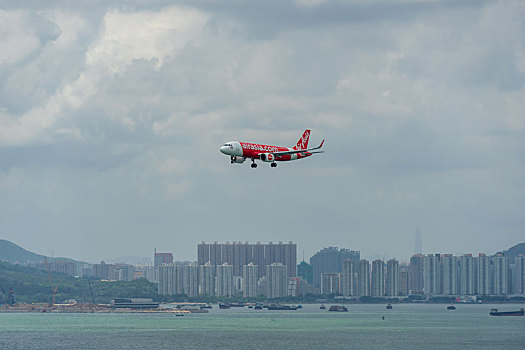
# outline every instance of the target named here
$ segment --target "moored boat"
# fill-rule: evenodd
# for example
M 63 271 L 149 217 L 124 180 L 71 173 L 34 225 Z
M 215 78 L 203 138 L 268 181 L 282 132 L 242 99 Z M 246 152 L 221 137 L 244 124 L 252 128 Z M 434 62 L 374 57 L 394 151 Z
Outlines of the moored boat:
M 489 315 L 494 316 L 525 316 L 525 312 L 524 308 L 522 308 L 518 311 L 498 311 L 498 309 L 491 309 L 491 311 L 489 314 Z
M 230 305 L 225 303 L 219 303 L 219 309 L 230 309 Z
M 268 310 L 296 310 L 297 308 L 296 306 L 284 305 L 274 304 L 270 304 L 272 305 L 268 305 Z
M 320 307 L 320 309 L 324 310 L 325 309 L 326 309 L 325 305 L 323 303 Z
M 447 310 L 456 310 L 456 307 L 452 305 L 449 305 L 447 308 Z
M 386 306 L 386 310 L 387 309 L 389 310 L 393 308 L 391 304 L 389 304 Z
M 348 312 L 348 310 L 345 306 L 341 305 L 332 305 L 329 309 L 329 311 L 334 312 Z

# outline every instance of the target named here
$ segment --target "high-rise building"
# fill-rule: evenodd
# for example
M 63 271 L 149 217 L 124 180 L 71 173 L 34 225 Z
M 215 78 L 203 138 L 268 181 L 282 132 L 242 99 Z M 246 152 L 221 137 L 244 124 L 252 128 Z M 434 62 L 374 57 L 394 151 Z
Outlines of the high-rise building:
M 441 293 L 440 279 L 441 275 L 440 268 L 440 254 L 429 254 L 424 257 L 424 290 L 425 294 L 436 295 Z
M 216 295 L 221 296 L 232 296 L 233 292 L 234 277 L 233 274 L 233 266 L 226 263 L 221 264 L 223 265 L 216 265 L 216 291 L 217 291 Z
M 489 257 L 482 253 L 480 253 L 477 259 L 478 265 L 477 269 L 478 273 L 478 282 L 477 295 L 490 295 L 490 288 L 491 284 L 490 277 L 490 257 Z
M 441 257 L 442 286 L 442 295 L 455 295 L 459 294 L 458 283 L 458 262 L 457 257 L 453 256 L 450 254 L 442 254 Z
M 385 292 L 384 283 L 385 279 L 384 274 L 384 263 L 381 259 L 377 259 L 372 262 L 371 288 L 371 296 L 384 296 Z
M 399 295 L 405 296 L 408 295 L 409 291 L 409 270 L 408 266 L 405 265 L 401 265 L 399 269 Z
M 342 273 L 342 265 L 345 260 L 351 260 L 357 264 L 360 258 L 360 252 L 342 248 L 340 250 L 336 247 L 323 248 L 323 249 L 315 254 L 310 259 L 310 263 L 313 268 L 313 279 L 314 287 L 320 287 L 321 283 L 321 273 Z
M 524 295 L 525 293 L 525 255 L 521 254 L 519 254 L 515 259 L 514 276 L 514 294 Z
M 288 275 L 287 266 L 281 263 L 273 263 L 270 265 L 266 266 L 266 297 L 271 298 L 278 298 L 287 296 L 288 288 Z
M 417 254 L 412 256 L 410 260 L 409 273 L 409 282 L 410 294 L 424 294 L 424 255 Z
M 180 265 L 170 264 L 166 264 L 159 267 L 159 272 L 158 293 L 164 295 L 180 295 L 184 294 L 184 280 L 183 276 L 184 272 L 184 266 Z
M 499 295 L 503 295 L 508 294 L 508 271 L 509 269 L 508 258 L 501 254 L 497 254 L 492 257 L 493 272 L 491 280 L 493 281 L 492 294 Z
M 370 268 L 369 261 L 364 259 L 359 261 L 358 266 L 358 281 L 357 285 L 358 289 L 358 296 L 369 296 L 370 294 Z
M 475 258 L 470 254 L 463 254 L 460 258 L 460 293 L 464 295 L 475 295 L 477 292 L 477 262 Z
M 265 266 L 277 262 L 287 265 L 289 277 L 296 276 L 296 245 L 292 242 L 286 243 L 280 242 L 276 244 L 271 243 L 267 244 L 256 243 L 258 244 L 253 244 L 238 242 L 228 242 L 224 244 L 219 244 L 216 242 L 209 244 L 203 242 L 198 245 L 198 263 L 202 265 L 209 261 L 213 265 L 221 265 L 226 262 L 234 267 L 234 276 L 242 276 L 242 272 L 243 266 L 251 262 L 261 267 L 259 270 L 259 278 L 265 274 Z
M 357 292 L 355 284 L 354 262 L 351 260 L 344 260 L 341 277 L 341 287 L 343 296 L 353 296 L 357 295 Z
M 340 273 L 324 273 L 320 276 L 322 276 L 321 283 L 321 294 L 326 294 L 339 295 L 341 290 L 340 285 L 340 279 L 341 281 Z
M 297 276 L 302 278 L 310 284 L 313 284 L 313 269 L 312 265 L 309 264 L 304 261 L 302 261 L 297 267 Z
M 173 254 L 171 253 L 157 253 L 155 248 L 154 257 L 154 267 L 157 268 L 162 265 L 165 264 L 169 264 L 173 263 Z
M 386 271 L 385 286 L 385 296 L 398 296 L 400 291 L 399 286 L 399 263 L 396 259 L 391 259 L 387 261 Z
M 204 265 L 199 266 L 199 295 L 208 295 L 212 296 L 215 295 L 215 266 L 212 266 L 210 262 L 208 262 Z
M 188 297 L 193 297 L 199 295 L 199 266 L 192 264 L 184 265 L 183 269 L 184 273 L 183 274 L 184 282 L 183 286 L 184 292 Z
M 259 277 L 258 270 L 258 266 L 250 262 L 248 265 L 243 266 L 243 276 L 242 283 L 243 297 L 257 297 L 257 284 Z

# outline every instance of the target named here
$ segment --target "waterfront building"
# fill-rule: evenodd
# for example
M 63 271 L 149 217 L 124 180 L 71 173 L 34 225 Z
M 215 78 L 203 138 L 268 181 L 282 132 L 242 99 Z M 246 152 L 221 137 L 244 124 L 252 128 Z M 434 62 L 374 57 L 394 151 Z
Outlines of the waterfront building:
M 339 295 L 341 290 L 340 285 L 340 280 L 341 278 L 339 273 L 324 273 L 322 274 L 321 285 L 321 294 L 326 294 Z
M 266 266 L 266 297 L 271 298 L 279 298 L 287 296 L 288 292 L 288 275 L 287 266 L 281 263 L 273 263 L 270 265 Z
M 508 294 L 508 268 L 509 270 L 508 258 L 501 254 L 497 254 L 492 257 L 493 272 L 492 277 L 493 285 L 492 290 L 492 294 L 497 295 L 503 295 Z
M 420 254 L 416 254 L 411 257 L 410 261 L 409 270 L 409 294 L 424 294 L 424 256 Z
M 183 274 L 184 282 L 183 286 L 184 292 L 188 297 L 196 297 L 199 293 L 199 267 L 192 263 L 187 265 L 183 266 Z
M 525 255 L 520 254 L 515 258 L 514 277 L 514 284 L 513 282 L 514 290 L 514 294 L 525 295 Z
M 313 269 L 312 265 L 309 264 L 304 261 L 302 261 L 297 267 L 297 276 L 307 281 L 307 283 L 312 284 L 313 284 Z
M 267 244 L 262 244 L 258 242 L 254 244 L 238 242 L 227 242 L 223 245 L 216 242 L 209 244 L 202 242 L 198 246 L 198 263 L 203 264 L 208 261 L 213 265 L 221 265 L 226 262 L 234 267 L 234 276 L 242 277 L 243 267 L 250 262 L 261 267 L 258 272 L 260 278 L 264 275 L 266 271 L 264 267 L 273 263 L 277 262 L 287 266 L 287 270 L 290 277 L 296 276 L 296 252 L 297 248 L 295 243 L 291 242 L 287 243 L 280 242 L 276 245 L 271 242 Z
M 396 259 L 391 259 L 387 261 L 386 271 L 385 286 L 385 296 L 395 296 L 399 295 L 400 290 L 399 285 L 399 263 Z
M 199 295 L 208 295 L 212 296 L 215 295 L 215 266 L 212 266 L 210 262 L 207 262 L 206 264 L 199 266 Z
M 440 254 L 429 254 L 423 258 L 424 266 L 424 290 L 425 294 L 433 295 L 437 295 L 441 293 L 440 279 L 441 275 L 440 270 Z
M 370 270 L 369 261 L 364 259 L 359 261 L 358 266 L 358 281 L 357 285 L 358 289 L 358 296 L 369 296 L 370 294 Z
M 216 286 L 217 296 L 232 296 L 233 292 L 234 281 L 233 270 L 233 266 L 226 263 L 221 264 L 223 265 L 216 265 Z
M 341 287 L 343 296 L 353 296 L 357 295 L 357 292 L 355 284 L 354 262 L 351 260 L 344 260 L 341 277 Z
M 470 254 L 463 254 L 460 258 L 460 293 L 463 295 L 475 295 L 477 292 L 477 260 Z
M 404 296 L 408 295 L 409 291 L 409 282 L 408 284 L 409 278 L 409 271 L 408 266 L 402 264 L 399 268 L 399 295 Z
M 336 247 L 323 248 L 323 249 L 315 254 L 309 259 L 313 269 L 313 281 L 314 287 L 321 287 L 321 274 L 326 273 L 342 273 L 342 268 L 344 260 L 351 260 L 358 264 L 360 257 L 360 252 L 342 248 L 340 249 Z
M 451 254 L 442 254 L 441 257 L 442 284 L 442 295 L 459 295 L 458 282 L 458 262 L 457 258 Z
M 243 297 L 257 297 L 257 283 L 259 278 L 258 267 L 251 262 L 243 267 L 243 276 L 242 285 Z
M 490 293 L 491 280 L 490 279 L 490 268 L 491 266 L 490 261 L 490 257 L 485 254 L 480 253 L 477 259 L 478 267 L 477 266 L 478 278 L 478 282 L 477 295 L 489 295 Z
M 384 277 L 384 263 L 381 259 L 377 259 L 372 262 L 371 288 L 371 296 L 384 296 L 385 292 L 384 283 L 385 278 Z

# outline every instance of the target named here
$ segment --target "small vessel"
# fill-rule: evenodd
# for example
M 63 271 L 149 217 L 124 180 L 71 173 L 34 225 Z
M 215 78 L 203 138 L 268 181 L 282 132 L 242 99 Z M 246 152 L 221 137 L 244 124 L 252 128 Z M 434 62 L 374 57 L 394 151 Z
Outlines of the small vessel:
M 348 312 L 348 310 L 345 306 L 341 305 L 332 305 L 329 309 L 329 311 L 336 312 Z
M 320 307 L 321 311 L 322 310 L 326 309 L 325 305 L 323 303 Z
M 204 304 L 206 305 L 202 305 L 201 308 L 206 309 L 212 309 L 212 305 L 210 304 Z
M 296 306 L 284 305 L 274 304 L 272 304 L 268 306 L 268 310 L 296 310 L 297 308 Z
M 452 305 L 449 305 L 447 308 L 447 310 L 456 310 L 456 307 Z
M 388 304 L 386 307 L 386 309 L 391 310 L 393 308 L 391 304 Z
M 223 303 L 219 303 L 219 309 L 230 309 L 230 304 Z
M 297 309 L 302 309 L 303 308 L 301 304 L 299 304 L 298 306 L 297 304 Z
M 253 309 L 255 307 L 253 305 L 249 305 L 248 307 L 249 309 Z
M 262 310 L 263 308 L 263 306 L 259 304 L 258 304 L 254 306 L 254 309 L 257 310 Z
M 498 311 L 498 309 L 491 309 L 491 311 L 489 314 L 489 315 L 494 316 L 525 316 L 525 312 L 524 308 L 522 308 L 518 311 Z
M 240 302 L 231 302 L 233 303 L 229 303 L 230 307 L 244 307 L 245 305 L 244 303 Z

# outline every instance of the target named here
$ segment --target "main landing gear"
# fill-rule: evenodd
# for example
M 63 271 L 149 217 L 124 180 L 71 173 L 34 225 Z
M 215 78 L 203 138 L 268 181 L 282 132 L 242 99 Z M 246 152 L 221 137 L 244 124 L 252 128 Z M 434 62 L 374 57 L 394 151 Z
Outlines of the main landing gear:
M 234 156 L 232 156 L 230 157 L 231 161 L 231 164 L 234 164 L 234 160 L 235 160 Z
M 271 167 L 277 167 L 277 163 L 273 162 L 271 163 Z
M 256 162 L 255 164 L 255 159 L 252 159 L 251 169 L 252 168 L 256 168 L 257 166 Z

